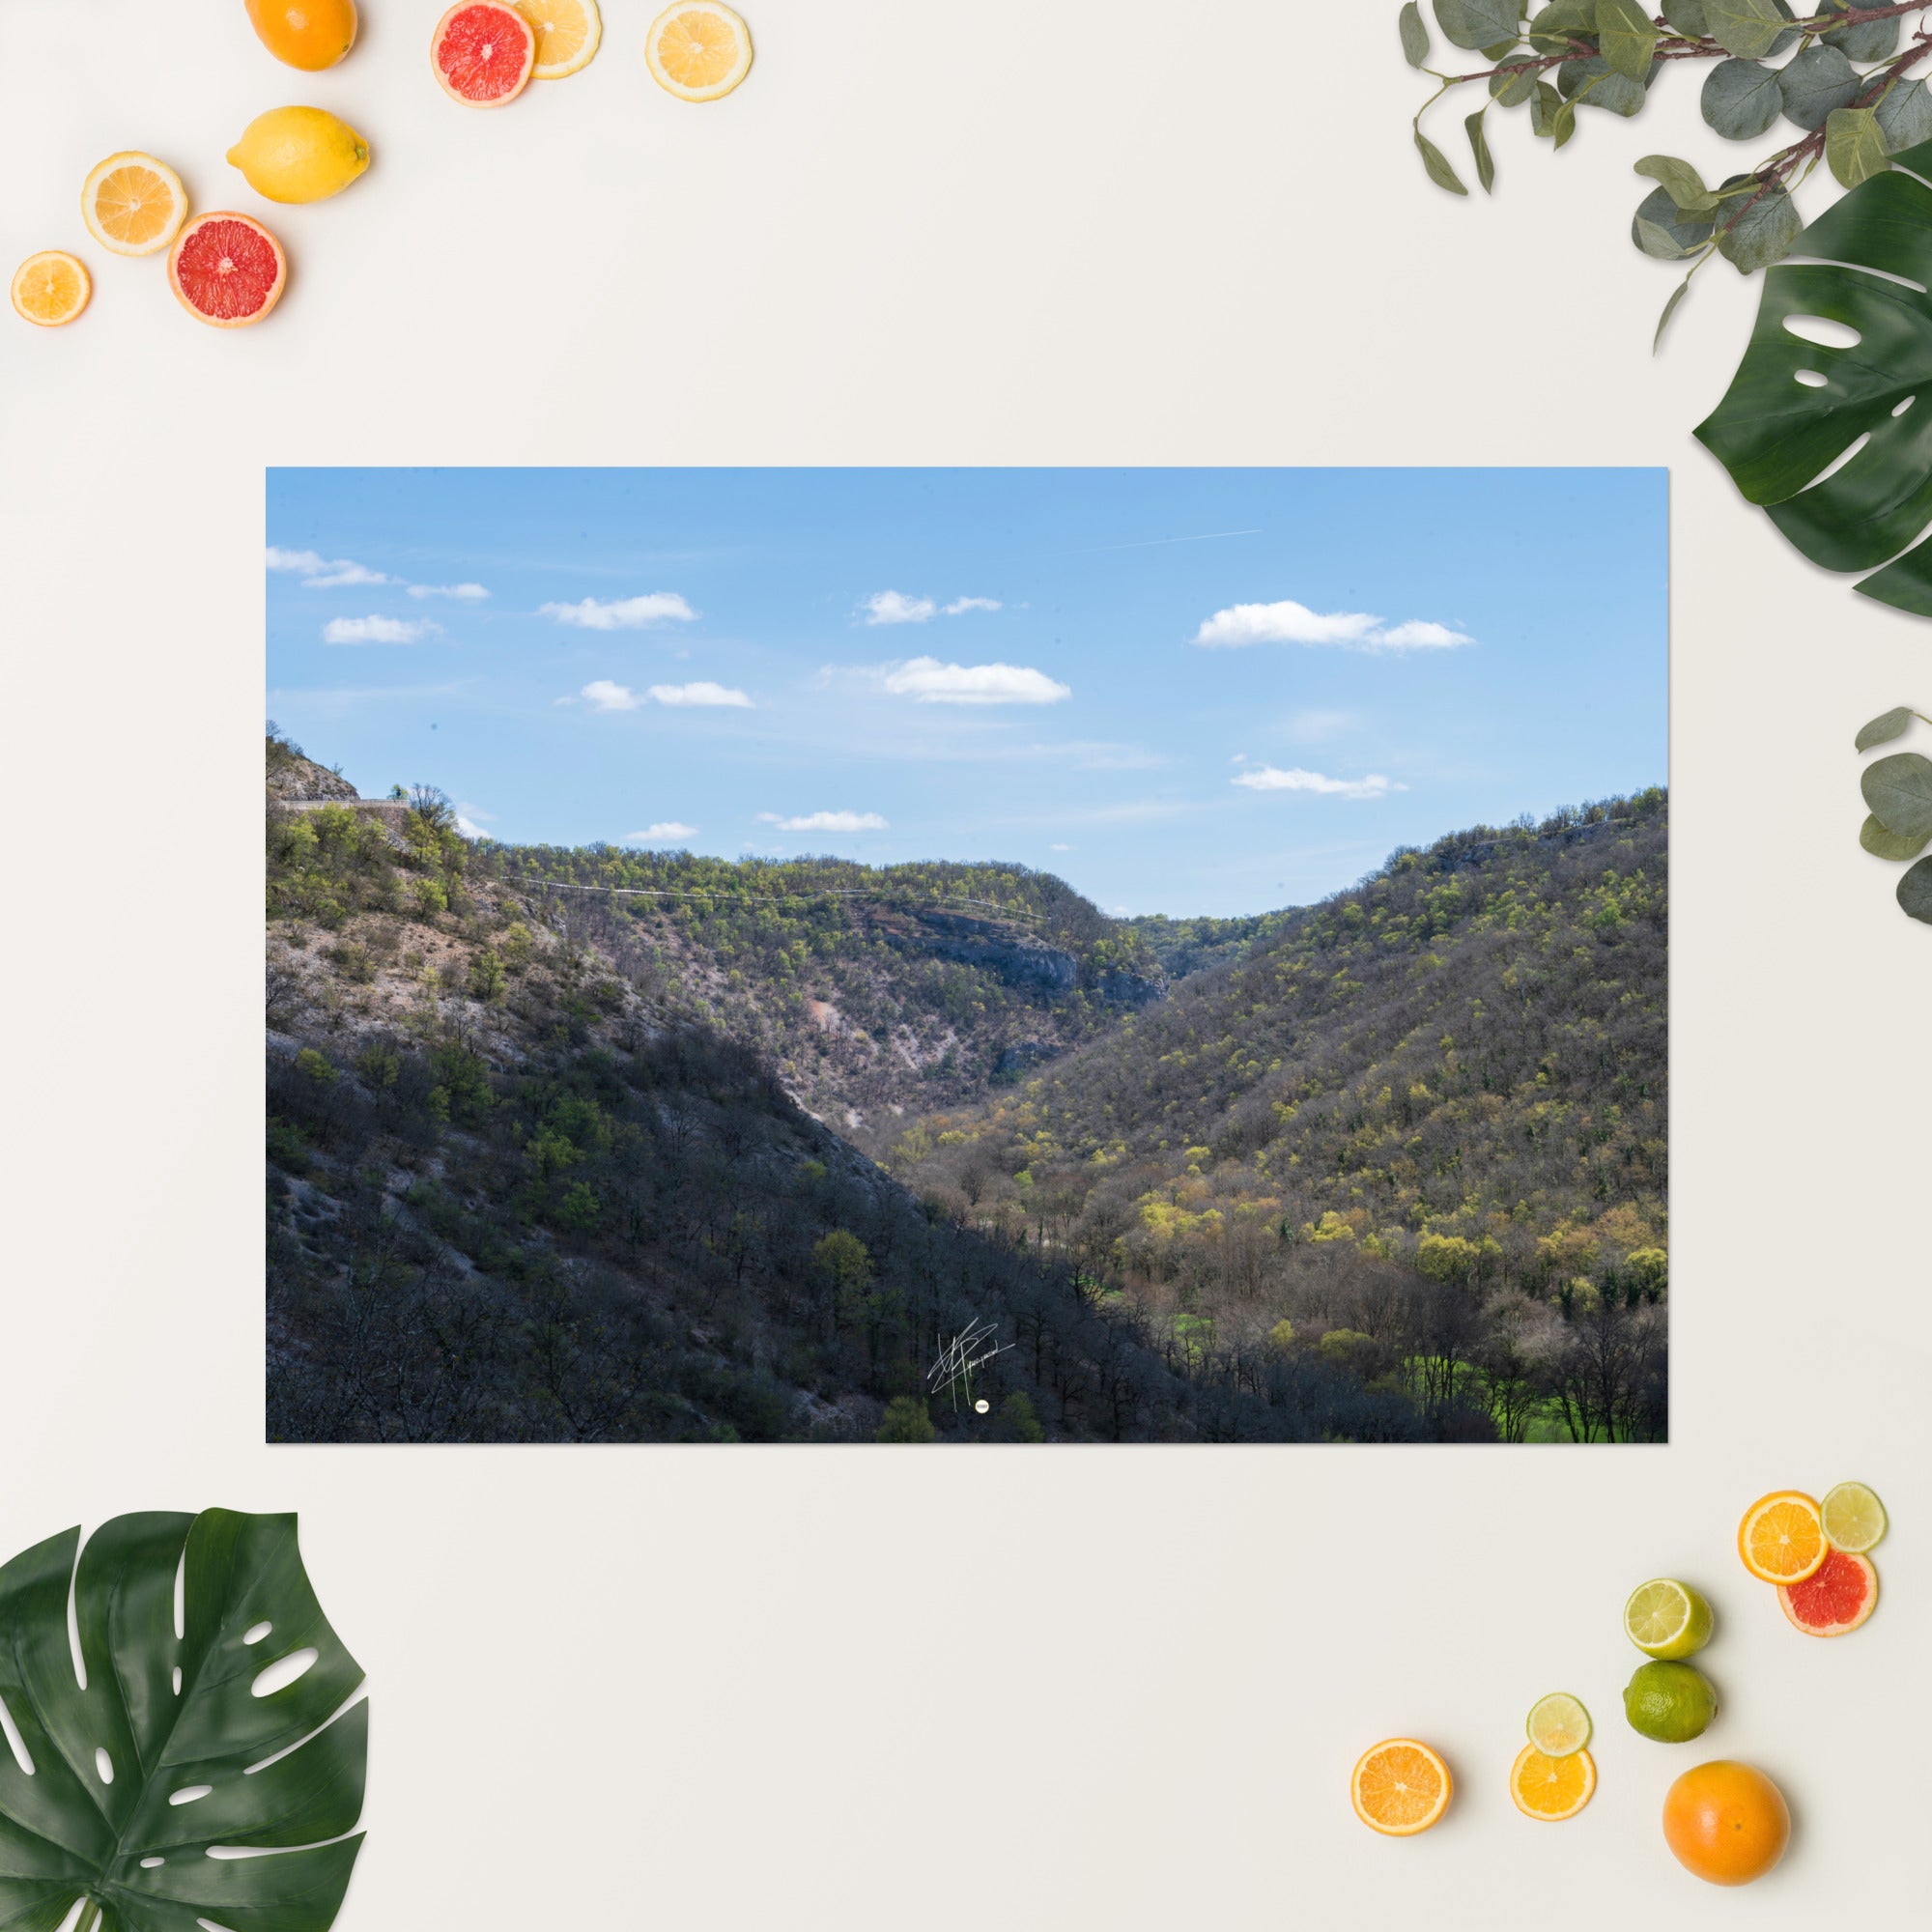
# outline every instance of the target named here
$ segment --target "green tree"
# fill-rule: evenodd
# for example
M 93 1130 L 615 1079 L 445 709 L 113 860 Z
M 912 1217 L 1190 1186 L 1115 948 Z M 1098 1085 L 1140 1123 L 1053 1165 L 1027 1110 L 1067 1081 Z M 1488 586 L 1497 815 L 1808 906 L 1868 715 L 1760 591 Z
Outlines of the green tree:
M 995 1439 L 1013 1442 L 1037 1443 L 1045 1440 L 1045 1431 L 1031 1400 L 1024 1392 L 1014 1391 L 1006 1398 L 997 1412 L 993 1434 Z
M 324 1054 L 313 1048 L 303 1048 L 296 1056 L 295 1066 L 300 1074 L 318 1087 L 327 1088 L 333 1085 L 337 1077 L 336 1069 Z
M 937 1433 L 923 1399 L 912 1395 L 893 1398 L 887 1406 L 875 1437 L 880 1442 L 902 1443 L 927 1443 L 936 1439 Z
M 471 962 L 469 978 L 469 989 L 472 997 L 482 1002 L 493 1003 L 502 998 L 507 982 L 503 960 L 494 949 L 483 948 Z

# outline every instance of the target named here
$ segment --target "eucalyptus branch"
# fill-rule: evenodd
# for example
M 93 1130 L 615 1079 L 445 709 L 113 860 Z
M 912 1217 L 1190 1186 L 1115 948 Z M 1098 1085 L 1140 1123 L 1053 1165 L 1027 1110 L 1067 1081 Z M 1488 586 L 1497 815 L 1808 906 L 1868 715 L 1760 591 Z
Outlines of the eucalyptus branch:
M 1890 156 L 1932 138 L 1932 90 L 1907 74 L 1932 52 L 1932 34 L 1921 22 L 1932 0 L 1899 0 L 1888 5 L 1813 4 L 1802 16 L 1784 0 L 1666 0 L 1655 15 L 1635 0 L 1432 0 L 1437 26 L 1455 45 L 1477 48 L 1492 64 L 1463 74 L 1428 67 L 1429 35 L 1418 0 L 1407 0 L 1398 18 L 1405 57 L 1438 83 L 1414 118 L 1413 135 L 1431 179 L 1450 192 L 1467 194 L 1454 167 L 1423 131 L 1423 117 L 1446 93 L 1483 83 L 1489 98 L 1463 123 L 1481 187 L 1492 192 L 1495 170 L 1485 128 L 1489 107 L 1527 106 L 1533 133 L 1560 151 L 1575 134 L 1578 109 L 1592 106 L 1629 119 L 1645 108 L 1649 88 L 1669 67 L 1689 61 L 1710 62 L 1700 101 L 1703 121 L 1724 138 L 1748 141 L 1768 131 L 1780 115 L 1803 130 L 1801 136 L 1712 188 L 1687 161 L 1654 154 L 1635 164 L 1657 184 L 1635 212 L 1632 240 L 1647 255 L 1691 264 L 1659 323 L 1659 339 L 1699 267 L 1719 253 L 1747 275 L 1787 255 L 1804 225 L 1792 197 L 1823 161 L 1847 189 L 1890 165 Z M 1898 37 L 1906 15 L 1920 15 L 1920 24 L 1901 49 Z

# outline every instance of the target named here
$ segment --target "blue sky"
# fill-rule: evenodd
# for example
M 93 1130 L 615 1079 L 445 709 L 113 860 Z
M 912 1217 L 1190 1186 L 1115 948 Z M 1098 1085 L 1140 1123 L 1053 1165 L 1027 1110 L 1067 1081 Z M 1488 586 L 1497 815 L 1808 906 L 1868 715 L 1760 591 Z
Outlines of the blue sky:
M 471 828 L 504 841 L 672 845 L 714 854 L 831 852 L 875 864 L 925 857 L 1014 860 L 1060 874 L 1110 911 L 1235 914 L 1313 900 L 1375 868 L 1396 845 L 1665 780 L 1667 748 L 1667 474 L 1663 469 L 582 470 L 271 469 L 268 487 L 268 715 L 368 795 L 421 781 L 447 791 Z

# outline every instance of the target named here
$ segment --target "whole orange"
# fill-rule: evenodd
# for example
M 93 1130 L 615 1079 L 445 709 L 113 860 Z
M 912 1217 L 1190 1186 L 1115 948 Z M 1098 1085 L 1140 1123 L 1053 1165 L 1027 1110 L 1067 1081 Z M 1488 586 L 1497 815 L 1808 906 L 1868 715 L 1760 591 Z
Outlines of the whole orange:
M 1745 1763 L 1719 1759 L 1696 1767 L 1680 1776 L 1666 1793 L 1662 1818 L 1665 1839 L 1678 1861 L 1695 1876 L 1717 1885 L 1745 1885 L 1768 1873 L 1784 1854 L 1790 1833 L 1790 1816 L 1782 1794 L 1767 1776 Z
M 357 16 L 355 0 L 245 0 L 247 14 L 261 42 L 278 60 L 302 71 L 315 71 L 332 67 L 348 53 L 356 36 Z

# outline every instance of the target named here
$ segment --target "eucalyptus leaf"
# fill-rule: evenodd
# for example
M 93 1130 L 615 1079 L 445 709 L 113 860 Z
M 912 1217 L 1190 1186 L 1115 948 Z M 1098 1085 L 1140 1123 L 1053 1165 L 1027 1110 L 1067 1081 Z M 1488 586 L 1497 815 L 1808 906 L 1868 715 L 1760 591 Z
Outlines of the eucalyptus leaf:
M 1900 906 L 1911 918 L 1932 924 L 1932 859 L 1921 859 L 1901 877 L 1895 895 Z
M 1776 71 L 1750 60 L 1730 59 L 1717 65 L 1706 77 L 1699 101 L 1703 118 L 1719 135 L 1732 140 L 1752 139 L 1766 131 L 1776 121 L 1784 106 Z
M 1634 166 L 1634 171 L 1660 183 L 1676 208 L 1686 213 L 1700 213 L 1715 210 L 1719 202 L 1719 195 L 1706 187 L 1694 167 L 1677 157 L 1654 155 L 1641 157 Z
M 1612 71 L 1639 83 L 1646 79 L 1660 32 L 1636 0 L 1598 0 L 1597 19 L 1601 53 Z
M 1663 17 L 1678 34 L 1692 38 L 1704 38 L 1709 31 L 1706 19 L 1704 0 L 1666 0 L 1661 10 Z
M 1754 60 L 1773 52 L 1790 16 L 1776 6 L 1776 0 L 1703 0 L 1707 33 L 1734 56 Z
M 1560 150 L 1571 138 L 1575 131 L 1576 122 L 1576 112 L 1574 103 L 1563 99 L 1553 113 L 1551 124 L 1551 135 L 1554 148 Z
M 1868 810 L 1889 832 L 1900 838 L 1917 838 L 1921 843 L 1932 838 L 1932 760 L 1913 752 L 1882 757 L 1863 770 L 1860 785 Z
M 0 1744 L 0 1927 L 49 1932 L 84 1898 L 80 1923 L 106 1932 L 188 1932 L 211 1923 L 243 1932 L 325 1932 L 333 1923 L 359 1850 L 367 1736 L 367 1700 L 342 1708 L 364 1675 L 326 1620 L 299 1561 L 294 1516 L 253 1516 L 213 1509 L 195 1516 L 153 1513 L 118 1517 L 99 1526 L 81 1549 L 77 1529 L 54 1536 L 0 1567 L 0 1693 L 33 1771 Z M 265 1694 L 252 1694 L 269 1665 L 313 1651 L 307 1669 Z M 70 1591 L 86 1686 L 76 1676 L 69 1632 Z M 177 1569 L 184 1573 L 184 1635 L 174 1634 Z M 215 1845 L 264 1855 L 210 1857 Z
M 1860 593 L 1919 615 L 1932 616 L 1932 544 L 1914 546 L 1932 520 L 1932 298 L 1918 291 L 1932 284 L 1932 188 L 1903 169 L 1932 171 L 1932 142 L 1900 153 L 1896 166 L 1849 191 L 1804 233 L 1807 264 L 1778 266 L 1767 275 L 1751 338 L 1728 391 L 1695 434 L 1724 465 L 1747 500 L 1765 506 L 1784 536 L 1814 563 L 1838 572 L 1879 570 L 1859 584 Z M 1785 327 L 1786 319 L 1818 316 L 1859 331 L 1861 340 L 1847 349 L 1806 341 Z M 1813 481 L 1862 438 L 1864 445 L 1822 481 Z M 1800 371 L 1825 375 L 1822 388 L 1798 382 Z
M 1804 222 L 1783 185 L 1773 183 L 1751 190 L 1729 203 L 1740 211 L 1733 216 L 1727 208 L 1717 237 L 1719 251 L 1743 273 L 1751 273 L 1783 259 L 1804 230 Z
M 1648 84 L 1615 71 L 1601 55 L 1568 62 L 1556 69 L 1559 93 L 1576 104 L 1599 107 L 1627 119 L 1636 114 L 1643 105 Z M 1652 62 L 1648 72 L 1653 79 L 1660 64 Z
M 1852 61 L 1865 64 L 1883 60 L 1896 49 L 1901 22 L 1897 15 L 1888 19 L 1862 22 L 1831 30 L 1823 35 L 1824 43 L 1840 50 Z M 1818 14 L 1845 14 L 1848 10 L 1848 0 L 1820 0 L 1814 10 Z
M 1594 47 L 1595 42 L 1597 0 L 1553 0 L 1551 4 L 1540 10 L 1530 20 L 1528 32 L 1530 45 L 1537 53 L 1546 55 L 1569 51 L 1573 40 L 1587 37 Z
M 1537 71 L 1530 66 L 1499 71 L 1491 76 L 1489 84 L 1492 97 L 1501 106 L 1512 107 L 1534 99 L 1538 81 Z
M 1414 140 L 1430 179 L 1440 187 L 1460 195 L 1466 195 L 1467 190 L 1441 151 L 1416 128 L 1414 132 Z
M 1777 72 L 1783 112 L 1790 121 L 1809 131 L 1823 127 L 1831 111 L 1850 105 L 1861 88 L 1862 79 L 1842 52 L 1836 48 L 1816 43 L 1800 51 Z
M 1653 355 L 1657 353 L 1662 341 L 1664 331 L 1677 308 L 1689 292 L 1689 276 L 1680 283 L 1666 302 L 1659 320 L 1653 338 Z
M 1826 157 L 1833 177 L 1846 188 L 1856 187 L 1863 181 L 1889 168 L 1890 162 L 1885 139 L 1874 112 L 1867 108 L 1842 108 L 1834 110 L 1826 121 Z
M 1923 838 L 1903 837 L 1889 832 L 1874 814 L 1868 814 L 1861 824 L 1859 837 L 1861 847 L 1873 856 L 1892 862 L 1908 861 L 1917 857 L 1923 849 L 1928 840 Z
M 1654 189 L 1640 204 L 1633 220 L 1633 241 L 1641 251 L 1659 260 L 1682 260 L 1696 252 L 1709 241 L 1714 229 L 1714 217 L 1684 214 L 1664 188 Z
M 1515 43 L 1519 19 L 1518 0 L 1435 0 L 1435 11 L 1441 30 L 1454 44 L 1468 49 L 1479 49 L 1498 42 Z
M 1485 46 L 1480 50 L 1485 58 L 1492 62 L 1498 62 L 1515 49 L 1518 41 L 1515 36 Z
M 1908 729 L 1915 714 L 1910 706 L 1897 706 L 1872 720 L 1859 730 L 1854 748 L 1861 753 L 1875 746 L 1896 739 Z
M 1872 107 L 1889 154 L 1895 155 L 1906 149 L 1932 140 L 1932 94 L 1923 80 L 1895 78 Z
M 1399 14 L 1399 31 L 1403 51 L 1407 64 L 1414 68 L 1421 69 L 1429 57 L 1431 42 L 1416 0 L 1406 0 Z
M 1479 183 L 1486 193 L 1492 192 L 1494 174 L 1493 160 L 1483 129 L 1484 110 L 1479 110 L 1465 119 L 1464 126 L 1470 144 Z
M 1530 103 L 1532 133 L 1540 138 L 1553 134 L 1555 119 L 1563 103 L 1555 88 L 1546 81 L 1539 80 Z

